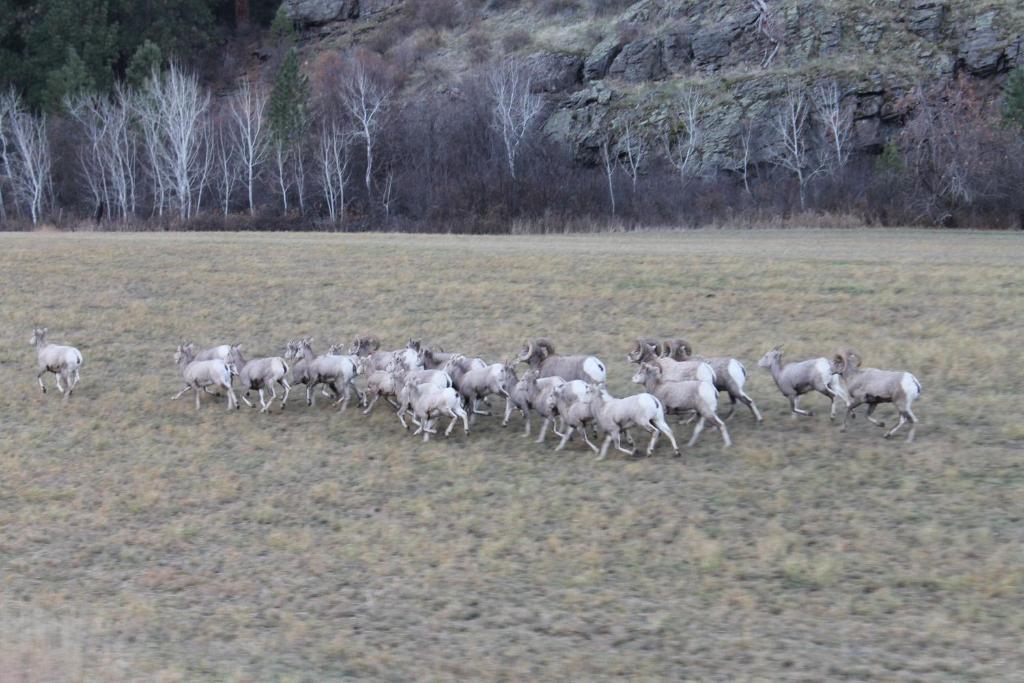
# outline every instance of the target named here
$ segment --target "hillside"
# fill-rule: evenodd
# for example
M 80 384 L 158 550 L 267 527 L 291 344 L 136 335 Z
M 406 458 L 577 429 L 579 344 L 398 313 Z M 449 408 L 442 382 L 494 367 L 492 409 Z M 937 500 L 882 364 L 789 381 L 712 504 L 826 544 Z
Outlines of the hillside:
M 724 164 L 740 121 L 767 119 L 790 84 L 808 85 L 834 78 L 841 85 L 845 104 L 854 110 L 854 143 L 861 149 L 879 150 L 893 130 L 906 120 L 908 92 L 920 85 L 937 86 L 965 75 L 988 93 L 998 90 L 1007 72 L 1020 62 L 1024 39 L 1024 8 L 1017 2 L 939 2 L 919 0 L 880 3 L 863 0 L 750 2 L 746 0 L 685 1 L 643 0 L 621 8 L 599 9 L 616 3 L 555 0 L 532 2 L 449 3 L 394 0 L 286 0 L 285 7 L 303 30 L 303 50 L 309 57 L 322 50 L 364 46 L 380 52 L 402 72 L 405 93 L 452 89 L 471 69 L 495 55 L 510 54 L 523 58 L 536 72 L 535 87 L 549 94 L 545 131 L 581 152 L 594 151 L 612 113 L 638 104 L 647 124 L 655 125 L 674 114 L 674 96 L 687 87 L 697 86 L 712 99 L 706 154 Z

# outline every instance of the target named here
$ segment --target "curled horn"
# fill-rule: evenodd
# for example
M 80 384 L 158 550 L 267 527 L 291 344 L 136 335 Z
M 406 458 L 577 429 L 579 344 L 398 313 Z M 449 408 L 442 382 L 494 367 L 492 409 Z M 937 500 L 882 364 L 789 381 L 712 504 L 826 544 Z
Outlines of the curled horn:
M 663 345 L 662 352 L 663 357 L 668 357 L 677 361 L 684 361 L 692 357 L 693 351 L 691 344 L 684 339 L 678 338 L 674 339 L 666 340 Z
M 859 354 L 853 349 L 849 347 L 841 347 L 835 353 L 830 363 L 832 372 L 839 374 L 844 374 L 853 368 L 859 366 L 860 362 Z
M 541 349 L 546 357 L 555 355 L 555 348 L 553 342 L 547 338 L 542 337 L 535 340 L 536 346 Z
M 534 352 L 534 343 L 530 340 L 525 340 L 524 343 L 523 348 L 518 357 L 519 362 L 526 362 L 533 356 Z

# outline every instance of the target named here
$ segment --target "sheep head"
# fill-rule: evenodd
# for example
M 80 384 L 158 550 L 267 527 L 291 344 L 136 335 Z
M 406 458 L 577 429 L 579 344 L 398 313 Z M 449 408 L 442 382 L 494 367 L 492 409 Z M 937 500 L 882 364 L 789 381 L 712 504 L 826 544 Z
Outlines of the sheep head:
M 834 354 L 830 362 L 832 372 L 837 374 L 844 375 L 849 372 L 858 369 L 861 363 L 861 358 L 858 352 L 854 349 L 850 347 L 840 347 Z
M 687 360 L 693 355 L 693 349 L 689 342 L 684 339 L 678 338 L 665 341 L 662 348 L 662 356 L 681 362 Z
M 368 335 L 356 336 L 353 341 L 350 353 L 361 356 L 369 355 L 380 349 L 381 343 L 377 337 Z
M 651 338 L 637 338 L 632 351 L 627 354 L 627 361 L 634 363 L 640 363 L 644 361 L 648 353 L 647 347 L 654 347 L 654 355 L 660 355 L 661 345 L 657 339 Z
M 770 368 L 777 362 L 781 362 L 783 345 L 779 344 L 772 349 L 765 353 L 763 357 L 758 362 L 758 367 Z
M 40 345 L 45 345 L 45 342 L 48 328 L 35 326 L 33 329 L 33 333 L 31 338 L 29 344 L 33 346 Z

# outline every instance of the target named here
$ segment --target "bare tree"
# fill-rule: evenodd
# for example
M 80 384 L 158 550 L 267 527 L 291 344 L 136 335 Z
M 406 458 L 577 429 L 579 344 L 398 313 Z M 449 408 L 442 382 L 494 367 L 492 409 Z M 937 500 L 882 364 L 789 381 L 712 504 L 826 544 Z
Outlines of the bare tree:
M 194 206 L 193 195 L 201 178 L 204 165 L 204 126 L 209 124 L 206 117 L 209 105 L 209 94 L 200 86 L 197 78 L 173 64 L 164 74 L 155 71 L 146 83 L 138 111 L 144 130 L 149 129 L 145 137 L 154 163 L 165 183 L 160 192 L 169 191 L 177 207 L 179 220 L 190 218 Z
M 332 222 L 344 221 L 345 203 L 345 187 L 349 177 L 349 148 L 351 135 L 335 122 L 325 122 L 320 131 L 317 150 L 317 162 L 322 190 L 329 217 Z
M 631 178 L 632 184 L 632 193 L 636 195 L 638 177 L 642 166 L 646 159 L 649 149 L 649 145 L 640 128 L 639 119 L 639 110 L 635 110 L 629 114 L 623 117 L 620 123 L 620 132 L 618 145 L 620 153 L 619 158 L 620 163 Z
M 528 68 L 513 58 L 494 64 L 489 71 L 487 82 L 492 101 L 492 126 L 501 138 L 510 175 L 514 180 L 516 176 L 516 159 L 520 146 L 531 132 L 533 125 L 543 108 L 543 100 L 540 95 L 531 91 L 532 77 Z
M 616 212 L 616 201 L 614 189 L 614 174 L 618 165 L 616 155 L 613 148 L 610 133 L 603 141 L 601 147 L 601 152 L 604 172 L 606 176 L 609 197 L 611 209 L 611 214 L 614 216 Z
M 234 155 L 234 147 L 232 143 L 230 133 L 225 133 L 225 124 L 216 127 L 216 159 L 218 191 L 223 215 L 227 216 L 230 212 L 231 199 L 235 186 L 239 179 L 240 165 Z
M 6 220 L 6 206 L 3 192 L 5 184 L 11 181 L 12 174 L 10 160 L 10 152 L 8 148 L 7 127 L 9 119 L 13 114 L 13 107 L 16 102 L 13 91 L 9 95 L 0 95 L 0 222 Z
M 52 160 L 47 133 L 47 123 L 45 114 L 34 115 L 23 108 L 19 98 L 12 89 L 5 97 L 8 102 L 0 107 L 8 112 L 7 116 L 13 150 L 13 156 L 10 165 L 14 194 L 27 209 L 33 224 L 38 224 L 51 183 L 51 174 Z
M 757 124 L 751 119 L 745 119 L 740 122 L 738 135 L 739 161 L 744 188 L 748 195 L 752 194 L 749 183 L 751 159 L 753 152 L 753 145 L 757 136 L 758 128 Z
M 776 164 L 790 171 L 796 178 L 798 182 L 801 210 L 806 207 L 806 189 L 809 182 L 825 169 L 825 159 L 820 155 L 815 155 L 808 139 L 811 133 L 809 119 L 810 107 L 806 94 L 801 90 L 791 87 L 783 101 L 782 106 L 775 118 L 776 143 L 772 152 L 772 157 Z
M 232 137 L 234 148 L 234 155 L 241 166 L 241 175 L 247 190 L 249 213 L 255 216 L 254 186 L 267 155 L 268 143 L 268 128 L 266 123 L 265 112 L 268 99 L 264 91 L 245 80 L 232 97 L 229 105 L 230 117 L 234 124 Z M 286 195 L 284 201 L 287 206 Z
M 347 71 L 343 80 L 340 94 L 342 105 L 354 121 L 355 126 L 354 135 L 361 140 L 365 148 L 366 158 L 364 179 L 368 201 L 372 202 L 372 188 L 374 165 L 374 149 L 379 133 L 384 112 L 389 102 L 393 90 L 391 86 L 381 74 L 371 71 L 369 54 L 356 52 L 349 61 Z
M 830 167 L 832 173 L 846 166 L 850 153 L 850 141 L 852 130 L 852 112 L 849 108 L 842 105 L 842 94 L 836 81 L 831 81 L 826 84 L 820 85 L 813 90 L 813 98 L 816 112 L 824 134 L 827 138 L 831 154 Z
M 774 9 L 768 5 L 767 0 L 751 0 L 751 4 L 757 15 L 756 30 L 765 37 L 768 42 L 761 63 L 761 68 L 768 68 L 771 64 L 780 49 L 784 35 L 784 28 L 780 23 Z
M 83 179 L 92 196 L 97 221 L 105 215 L 125 221 L 135 213 L 138 158 L 132 100 L 134 95 L 128 90 L 118 86 L 112 98 L 95 94 L 86 94 L 64 99 L 64 106 L 73 119 L 79 123 L 85 143 L 79 151 L 79 161 Z
M 701 150 L 703 141 L 703 133 L 700 120 L 706 105 L 706 99 L 699 91 L 689 87 L 680 94 L 677 120 L 668 122 L 663 126 L 661 135 L 664 154 L 666 158 L 679 175 L 681 184 L 685 186 L 691 179 L 700 173 L 702 166 Z

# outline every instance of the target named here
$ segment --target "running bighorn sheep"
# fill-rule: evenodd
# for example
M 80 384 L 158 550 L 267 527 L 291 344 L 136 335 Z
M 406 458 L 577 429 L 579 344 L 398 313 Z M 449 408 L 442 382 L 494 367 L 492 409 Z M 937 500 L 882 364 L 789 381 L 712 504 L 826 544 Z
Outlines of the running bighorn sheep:
M 589 355 L 581 355 L 563 356 L 557 355 L 553 343 L 548 339 L 543 337 L 532 340 L 526 340 L 517 357 L 518 361 L 527 364 L 538 373 L 538 378 L 559 377 L 566 381 L 577 380 L 599 383 L 606 380 L 606 366 L 597 357 Z
M 849 405 L 849 397 L 843 385 L 842 377 L 834 371 L 828 359 L 822 357 L 782 364 L 782 345 L 778 345 L 766 353 L 757 364 L 761 367 L 769 369 L 781 393 L 790 401 L 791 409 L 794 415 L 813 416 L 813 411 L 799 409 L 798 402 L 800 396 L 815 390 L 830 399 L 830 418 L 835 419 L 837 397 Z
M 720 432 L 726 447 L 731 446 L 731 440 L 727 429 L 722 419 L 717 415 L 718 391 L 711 383 L 697 380 L 663 381 L 663 372 L 657 364 L 643 362 L 631 380 L 635 383 L 641 385 L 651 394 L 658 398 L 662 403 L 666 412 L 695 412 L 699 417 L 692 436 L 687 446 L 692 448 L 703 430 L 706 421 L 710 421 Z
M 529 437 L 530 429 L 528 411 L 533 410 L 544 419 L 536 443 L 542 443 L 548 429 L 558 414 L 554 396 L 554 391 L 565 382 L 562 378 L 555 376 L 540 378 L 536 370 L 528 370 L 509 393 L 510 399 L 514 400 L 517 408 L 521 405 L 519 401 L 520 397 L 525 397 L 525 409 L 520 408 L 527 420 L 527 425 L 525 435 Z M 511 411 L 507 404 L 504 424 L 506 424 Z
M 627 356 L 629 361 L 637 364 L 646 362 L 656 364 L 662 369 L 665 381 L 697 380 L 715 383 L 716 379 L 715 370 L 708 363 L 701 359 L 687 360 L 676 360 L 668 355 L 659 356 L 657 352 L 660 347 L 667 355 L 666 345 L 650 340 L 638 339 L 633 349 Z
M 171 399 L 175 400 L 191 389 L 194 393 L 196 409 L 200 409 L 200 394 L 203 389 L 211 386 L 220 387 L 226 391 L 228 402 L 228 410 L 239 407 L 237 399 L 231 384 L 232 375 L 227 362 L 221 359 L 216 359 L 201 361 L 195 360 L 193 349 L 187 345 L 179 345 L 174 355 L 174 360 L 182 374 L 186 387 Z
M 507 365 L 503 363 L 496 363 L 488 365 L 478 358 L 467 358 L 463 356 L 455 356 L 446 366 L 452 377 L 453 384 L 466 401 L 470 414 L 471 423 L 477 415 L 491 415 L 490 411 L 479 410 L 479 404 L 491 395 L 507 396 Z
M 457 421 L 461 419 L 464 426 L 464 431 L 468 436 L 469 430 L 468 417 L 462 405 L 462 400 L 458 393 L 452 387 L 441 389 L 432 384 L 422 384 L 418 385 L 408 384 L 409 400 L 412 406 L 413 421 L 419 426 L 414 435 L 422 432 L 424 442 L 429 441 L 429 436 L 436 433 L 433 424 L 436 418 L 444 416 L 452 417 L 449 425 L 445 432 L 445 437 L 449 436 Z
M 595 420 L 588 391 L 589 384 L 580 380 L 573 380 L 556 387 L 553 393 L 558 414 L 561 419 L 562 432 L 555 430 L 556 434 L 563 438 L 555 450 L 563 450 L 575 431 L 579 431 L 587 445 L 596 452 L 597 449 L 588 437 L 587 428 Z
M 596 460 L 603 460 L 606 456 L 609 445 L 614 440 L 616 448 L 621 451 L 633 455 L 637 449 L 626 449 L 621 446 L 621 433 L 633 427 L 639 427 L 652 435 L 647 450 L 647 456 L 651 455 L 660 434 L 665 434 L 672 444 L 675 456 L 680 454 L 673 432 L 665 420 L 664 407 L 659 399 L 647 392 L 620 399 L 613 398 L 607 391 L 603 384 L 592 384 L 587 387 L 592 411 L 599 428 L 607 435 Z
M 861 356 L 852 349 L 845 348 L 837 351 L 833 360 L 833 368 L 843 377 L 850 399 L 845 413 L 841 431 L 846 431 L 849 418 L 854 416 L 855 409 L 865 402 L 868 406 L 866 416 L 868 421 L 882 428 L 885 424 L 870 417 L 879 403 L 892 403 L 899 413 L 899 423 L 885 434 L 885 438 L 892 437 L 905 423 L 910 422 L 910 429 L 906 441 L 911 443 L 915 437 L 917 419 L 912 410 L 912 404 L 922 393 L 921 386 L 916 377 L 909 372 L 883 370 L 872 368 L 861 368 Z
M 43 381 L 43 375 L 48 372 L 55 374 L 57 388 L 65 399 L 70 397 L 74 388 L 79 381 L 79 370 L 83 362 L 82 354 L 75 347 L 47 343 L 46 338 L 48 327 L 34 327 L 29 344 L 36 347 L 37 355 L 37 380 L 42 392 L 46 394 L 46 388 Z M 61 381 L 62 377 L 67 385 L 66 390 Z
M 228 363 L 238 368 L 238 375 L 240 383 L 241 399 L 250 407 L 254 406 L 247 398 L 250 391 L 256 390 L 259 397 L 261 408 L 260 412 L 268 412 L 273 402 L 277 397 L 274 383 L 280 385 L 284 391 L 284 395 L 281 400 L 281 410 L 285 409 L 290 390 L 286 377 L 290 369 L 282 357 L 270 357 L 247 360 L 243 356 L 241 345 L 232 345 L 228 358 Z M 264 389 L 269 389 L 271 393 L 270 401 L 264 401 Z
M 757 421 L 761 422 L 763 418 L 751 397 L 743 390 L 748 376 L 744 365 L 736 358 L 727 356 L 721 357 L 708 357 L 694 356 L 692 346 L 684 339 L 667 339 L 661 342 L 662 356 L 678 361 L 703 361 L 709 364 L 715 373 L 714 386 L 720 392 L 724 391 L 730 396 L 729 412 L 722 416 L 723 421 L 732 417 L 735 411 L 735 404 L 739 402 L 747 406 Z

